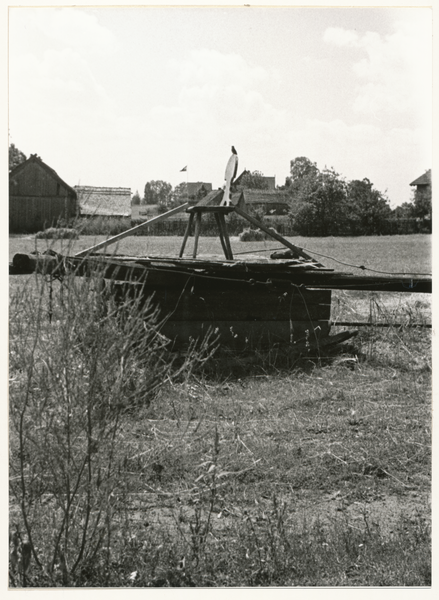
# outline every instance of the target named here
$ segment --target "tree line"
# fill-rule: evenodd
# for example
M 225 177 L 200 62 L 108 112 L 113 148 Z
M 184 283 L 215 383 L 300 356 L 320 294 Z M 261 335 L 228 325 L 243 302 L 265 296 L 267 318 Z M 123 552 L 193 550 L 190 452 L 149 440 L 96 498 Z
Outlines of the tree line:
M 288 215 L 292 227 L 297 234 L 307 236 L 348 235 L 374 235 L 401 232 L 401 222 L 415 222 L 406 228 L 407 232 L 421 231 L 426 232 L 431 231 L 431 216 L 432 210 L 431 189 L 415 191 L 412 201 L 392 209 L 388 197 L 374 187 L 373 183 L 367 178 L 348 181 L 332 168 L 319 169 L 316 164 L 306 157 L 298 157 L 290 161 L 290 173 L 283 186 L 278 186 L 277 190 L 283 192 L 289 206 Z M 188 200 L 187 183 L 181 183 L 173 189 L 171 184 L 161 181 L 148 181 L 145 186 L 143 199 L 136 192 L 132 201 L 139 204 L 157 204 L 161 213 Z M 246 189 L 267 189 L 267 183 L 262 173 L 258 171 L 244 173 L 234 191 Z M 198 197 L 202 197 L 206 193 L 201 190 Z
M 432 209 L 431 186 L 426 189 L 416 189 L 412 200 L 392 209 L 389 200 L 385 194 L 376 189 L 370 179 L 354 180 L 348 181 L 332 168 L 319 169 L 316 164 L 306 157 L 297 157 L 290 161 L 290 173 L 283 186 L 278 186 L 277 190 L 282 192 L 288 203 L 288 215 L 291 226 L 297 234 L 307 236 L 346 235 L 374 235 L 401 232 L 401 227 L 392 228 L 392 224 L 411 221 L 416 223 L 406 232 L 431 232 L 431 221 Z M 132 204 L 158 205 L 158 211 L 163 212 L 180 205 L 188 200 L 188 187 L 185 181 L 173 188 L 170 183 L 160 180 L 151 180 L 146 183 L 142 198 L 137 190 L 132 199 Z M 239 179 L 239 185 L 235 185 L 234 191 L 249 189 L 264 189 L 268 188 L 266 180 L 260 171 L 246 172 Z M 26 160 L 26 156 L 12 143 L 9 147 L 9 169 Z M 192 199 L 200 199 L 208 192 L 202 187 Z
M 317 165 L 305 157 L 298 157 L 290 162 L 290 174 L 283 187 L 291 199 L 289 214 L 295 230 L 302 235 L 322 236 L 331 235 L 374 235 L 391 233 L 391 221 L 415 219 L 420 222 L 418 229 L 427 231 L 431 225 L 431 187 L 427 190 L 417 190 L 412 201 L 404 204 L 392 210 L 387 196 L 375 188 L 369 179 L 347 181 L 332 168 L 318 169 Z

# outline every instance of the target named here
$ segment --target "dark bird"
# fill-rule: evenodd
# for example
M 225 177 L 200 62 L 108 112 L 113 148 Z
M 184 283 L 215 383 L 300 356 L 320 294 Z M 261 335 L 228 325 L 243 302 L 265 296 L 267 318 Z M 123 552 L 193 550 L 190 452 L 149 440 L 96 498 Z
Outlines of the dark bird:
M 237 152 L 234 146 L 232 146 L 231 149 L 232 153 L 236 155 L 237 155 Z

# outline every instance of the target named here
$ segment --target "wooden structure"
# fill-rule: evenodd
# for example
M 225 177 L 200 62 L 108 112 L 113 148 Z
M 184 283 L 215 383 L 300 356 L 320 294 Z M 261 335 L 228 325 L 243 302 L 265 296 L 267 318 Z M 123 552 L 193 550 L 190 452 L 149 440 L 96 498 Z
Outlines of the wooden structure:
M 411 185 L 409 186 L 413 186 L 417 188 L 417 191 L 419 191 L 423 192 L 428 190 L 428 188 L 431 192 L 431 169 L 429 169 L 422 175 L 409 184 Z
M 11 232 L 36 232 L 54 225 L 61 219 L 68 219 L 76 216 L 77 202 L 77 196 L 75 190 L 62 180 L 54 170 L 43 162 L 38 156 L 34 154 L 10 171 L 9 176 L 9 227 Z
M 78 253 L 74 256 L 17 254 L 10 267 L 10 273 L 27 273 L 35 270 L 61 277 L 70 272 L 83 277 L 98 271 L 108 283 L 108 289 L 120 301 L 127 297 L 138 296 L 146 301 L 150 299 L 159 307 L 161 319 L 160 332 L 169 339 L 173 349 L 187 346 L 191 341 L 202 338 L 210 331 L 219 336 L 220 344 L 240 351 L 281 344 L 314 347 L 326 342 L 330 331 L 331 289 L 415 292 L 431 293 L 431 278 L 389 277 L 374 277 L 356 276 L 327 269 L 299 248 L 246 213 L 242 206 L 242 197 L 234 198 L 234 204 L 226 207 L 218 206 L 222 199 L 222 190 L 210 194 L 196 205 L 185 204 L 136 227 Z M 139 229 L 183 210 L 189 212 L 189 220 L 179 257 L 137 257 L 96 253 L 104 248 Z M 285 246 L 288 250 L 273 253 L 270 258 L 251 256 L 243 260 L 234 260 L 225 223 L 225 215 L 233 211 L 252 224 L 259 227 Z M 203 214 L 215 214 L 225 258 L 197 256 Z M 184 250 L 193 225 L 195 229 L 192 257 L 184 258 Z

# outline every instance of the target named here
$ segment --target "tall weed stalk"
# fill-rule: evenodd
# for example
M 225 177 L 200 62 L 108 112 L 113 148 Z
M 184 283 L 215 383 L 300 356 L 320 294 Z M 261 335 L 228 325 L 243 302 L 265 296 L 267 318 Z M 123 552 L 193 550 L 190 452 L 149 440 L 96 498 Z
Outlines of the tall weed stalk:
M 11 584 L 20 586 L 33 585 L 80 585 L 90 564 L 105 547 L 110 562 L 113 531 L 122 508 L 126 485 L 123 465 L 126 454 L 121 424 L 124 413 L 147 406 L 157 395 L 162 383 L 175 373 L 163 336 L 159 335 L 157 313 L 149 302 L 143 303 L 139 297 L 125 300 L 122 306 L 116 306 L 111 298 L 105 298 L 105 283 L 98 272 L 87 278 L 68 276 L 52 295 L 47 278 L 39 276 L 10 299 L 10 494 L 19 510 L 11 518 L 12 554 L 18 559 L 11 562 Z M 193 351 L 178 369 L 180 373 L 191 366 L 200 355 Z M 27 567 L 31 556 L 36 567 L 33 578 L 25 577 L 23 548 Z

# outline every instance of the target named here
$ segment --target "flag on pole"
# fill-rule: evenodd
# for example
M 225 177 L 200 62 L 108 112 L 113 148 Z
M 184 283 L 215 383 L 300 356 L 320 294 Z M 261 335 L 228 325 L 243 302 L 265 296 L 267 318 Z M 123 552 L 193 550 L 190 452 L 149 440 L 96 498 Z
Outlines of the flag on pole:
M 183 167 L 185 168 L 182 168 L 180 172 L 184 172 L 187 171 L 187 166 Z

